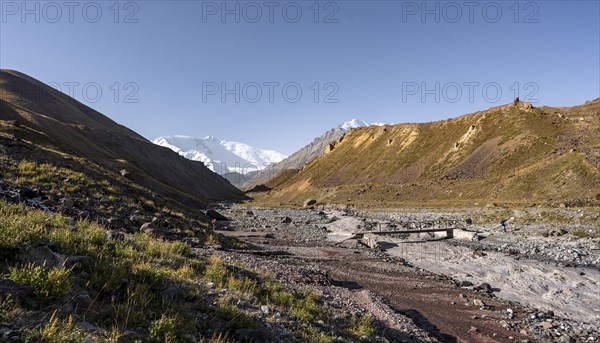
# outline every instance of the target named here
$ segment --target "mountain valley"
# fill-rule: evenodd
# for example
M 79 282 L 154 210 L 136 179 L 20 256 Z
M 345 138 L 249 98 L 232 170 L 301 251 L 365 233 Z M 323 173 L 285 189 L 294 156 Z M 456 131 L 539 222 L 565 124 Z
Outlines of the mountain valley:
M 384 125 L 352 120 L 328 131 L 291 156 L 219 139 L 166 136 L 150 141 L 96 111 L 20 72 L 1 70 L 0 83 L 0 341 L 15 342 L 457 342 L 592 342 L 600 339 L 598 297 L 600 287 L 600 98 L 572 108 L 536 107 L 520 101 L 452 119 L 431 123 Z M 241 163 L 266 166 L 245 173 Z

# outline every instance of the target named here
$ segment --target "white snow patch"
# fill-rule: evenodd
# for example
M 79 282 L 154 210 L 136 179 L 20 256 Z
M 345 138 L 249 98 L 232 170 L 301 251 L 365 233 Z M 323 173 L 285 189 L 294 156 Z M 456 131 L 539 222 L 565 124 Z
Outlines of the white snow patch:
M 209 169 L 220 174 L 224 174 L 230 172 L 236 172 L 241 174 L 245 174 L 263 169 L 273 163 L 279 162 L 287 157 L 287 156 L 273 150 L 259 149 L 243 143 L 225 140 L 210 136 L 203 138 L 197 138 L 188 136 L 175 135 L 155 138 L 152 143 L 171 149 L 187 159 L 203 162 Z

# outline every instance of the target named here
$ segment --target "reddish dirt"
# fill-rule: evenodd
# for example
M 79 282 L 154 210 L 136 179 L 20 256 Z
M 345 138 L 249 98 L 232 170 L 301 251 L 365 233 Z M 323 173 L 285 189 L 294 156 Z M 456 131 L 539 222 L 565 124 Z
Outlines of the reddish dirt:
M 401 265 L 396 261 L 383 258 L 369 257 L 355 253 L 354 249 L 333 248 L 289 247 L 293 257 L 308 260 L 318 260 L 320 267 L 330 275 L 336 285 L 356 291 L 370 290 L 386 300 L 396 312 L 410 317 L 419 327 L 442 342 L 513 342 L 528 338 L 529 342 L 536 342 L 526 335 L 507 330 L 495 321 L 512 321 L 502 315 L 502 311 L 510 307 L 514 312 L 514 324 L 521 318 L 527 315 L 523 309 L 494 298 L 489 298 L 479 292 L 457 287 L 452 281 L 423 271 Z M 482 300 L 490 309 L 483 309 L 472 304 L 473 299 Z

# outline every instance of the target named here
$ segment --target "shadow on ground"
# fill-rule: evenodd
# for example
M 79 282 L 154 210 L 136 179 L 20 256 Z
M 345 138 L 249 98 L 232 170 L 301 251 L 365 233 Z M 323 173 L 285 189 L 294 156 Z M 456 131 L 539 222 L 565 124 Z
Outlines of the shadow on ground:
M 443 342 L 453 343 L 457 342 L 457 338 L 451 335 L 443 333 L 439 329 L 418 311 L 411 309 L 404 309 L 402 310 L 395 310 L 399 313 L 411 318 L 416 325 L 423 330 L 427 332 L 436 338 Z

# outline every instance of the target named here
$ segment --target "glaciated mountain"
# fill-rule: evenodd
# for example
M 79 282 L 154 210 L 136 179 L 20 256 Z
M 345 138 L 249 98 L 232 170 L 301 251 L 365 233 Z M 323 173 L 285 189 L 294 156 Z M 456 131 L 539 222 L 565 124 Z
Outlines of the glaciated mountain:
M 203 162 L 208 168 L 217 173 L 223 175 L 227 175 L 233 173 L 244 175 L 256 172 L 263 169 L 272 164 L 280 161 L 288 157 L 274 150 L 259 149 L 243 143 L 228 141 L 210 136 L 203 138 L 198 138 L 186 136 L 175 135 L 173 136 L 166 136 L 157 138 L 153 140 L 155 144 L 166 147 L 191 160 Z
M 333 129 L 332 130 L 332 131 L 336 131 L 336 130 L 340 131 L 344 133 L 348 132 L 350 129 L 360 127 L 368 126 L 373 125 L 361 120 L 356 119 L 352 119 L 352 120 L 346 122 Z
M 302 168 L 308 162 L 321 154 L 329 144 L 337 140 L 353 128 L 382 124 L 370 124 L 364 121 L 356 119 L 351 120 L 343 123 L 334 128 L 329 130 L 319 137 L 315 138 L 312 142 L 296 152 L 289 157 L 276 164 L 270 166 L 257 174 L 246 182 L 242 184 L 241 189 L 248 190 L 260 185 L 264 185 L 287 170 L 296 171 Z

